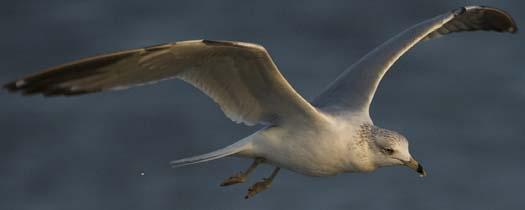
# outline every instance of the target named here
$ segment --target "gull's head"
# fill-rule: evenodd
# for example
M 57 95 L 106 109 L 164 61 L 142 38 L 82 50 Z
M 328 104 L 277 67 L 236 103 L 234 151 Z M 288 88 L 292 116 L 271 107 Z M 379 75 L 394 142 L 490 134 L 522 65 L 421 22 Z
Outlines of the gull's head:
M 426 172 L 423 168 L 421 164 L 413 158 L 409 151 L 409 144 L 406 138 L 402 135 L 396 132 L 376 127 L 372 129 L 371 135 L 372 139 L 372 143 L 371 147 L 374 152 L 374 158 L 376 165 L 380 167 L 389 166 L 401 165 L 406 166 L 414 170 L 422 176 L 426 176 Z

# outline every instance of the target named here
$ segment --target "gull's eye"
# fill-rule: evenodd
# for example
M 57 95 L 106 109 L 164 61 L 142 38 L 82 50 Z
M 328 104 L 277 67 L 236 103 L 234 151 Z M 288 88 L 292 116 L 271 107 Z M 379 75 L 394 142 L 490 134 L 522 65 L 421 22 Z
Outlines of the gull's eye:
M 395 151 L 391 148 L 384 148 L 383 150 L 385 151 L 383 152 L 389 155 L 392 155 L 394 152 Z

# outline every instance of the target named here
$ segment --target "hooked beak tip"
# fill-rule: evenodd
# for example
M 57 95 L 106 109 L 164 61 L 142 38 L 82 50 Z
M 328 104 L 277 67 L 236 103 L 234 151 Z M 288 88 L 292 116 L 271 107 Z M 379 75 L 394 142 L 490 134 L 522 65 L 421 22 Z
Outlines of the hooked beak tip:
M 418 173 L 419 173 L 420 177 L 423 177 L 427 175 L 427 174 L 422 165 L 418 163 L 415 159 L 414 160 L 413 158 L 406 162 L 405 161 L 405 165 L 410 168 L 414 170 Z
M 421 164 L 418 163 L 417 170 L 416 170 L 420 175 L 420 177 L 423 177 L 427 175 L 426 171 L 424 169 Z

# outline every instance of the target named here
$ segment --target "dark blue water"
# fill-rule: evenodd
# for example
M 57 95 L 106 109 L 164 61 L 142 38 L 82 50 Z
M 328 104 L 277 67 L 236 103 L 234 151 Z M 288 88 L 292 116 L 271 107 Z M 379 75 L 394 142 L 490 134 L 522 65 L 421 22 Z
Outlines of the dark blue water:
M 457 34 L 418 45 L 395 64 L 381 85 L 372 106 L 372 115 L 377 125 L 399 131 L 409 137 L 412 152 L 427 168 L 430 176 L 421 178 L 407 168 L 385 168 L 369 174 L 347 174 L 324 178 L 307 177 L 284 170 L 277 177 L 271 189 L 246 202 L 243 197 L 250 184 L 271 173 L 271 167 L 260 167 L 247 184 L 224 188 L 218 186 L 222 180 L 248 166 L 251 161 L 229 158 L 191 167 L 171 169 L 167 163 L 171 160 L 207 152 L 227 145 L 258 129 L 235 124 L 229 121 L 212 101 L 192 87 L 180 81 L 171 81 L 136 89 L 71 98 L 24 97 L 0 92 L 0 209 L 80 210 L 151 209 L 215 209 L 219 210 L 270 209 L 521 209 L 523 205 L 525 142 L 525 70 L 525 37 L 522 32 L 515 35 L 481 32 Z M 0 12 L 0 84 L 40 69 L 98 53 L 188 39 L 219 39 L 255 42 L 265 46 L 291 84 L 306 98 L 312 98 L 344 69 L 379 44 L 413 24 L 463 5 L 466 1 L 321 1 L 307 1 L 292 3 L 277 1 L 240 2 L 218 1 L 131 1 L 103 0 L 87 1 L 45 1 L 3 2 Z M 519 27 L 523 29 L 525 2 L 515 1 L 469 1 L 469 4 L 482 4 L 500 7 L 513 15 Z

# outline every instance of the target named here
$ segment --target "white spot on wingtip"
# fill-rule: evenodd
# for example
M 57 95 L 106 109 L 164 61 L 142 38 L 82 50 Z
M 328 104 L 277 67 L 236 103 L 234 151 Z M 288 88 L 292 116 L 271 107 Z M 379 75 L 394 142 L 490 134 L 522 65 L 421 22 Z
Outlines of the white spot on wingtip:
M 129 86 L 118 86 L 114 87 L 110 89 L 116 91 L 121 90 L 125 90 L 129 88 Z
M 20 81 L 16 81 L 15 85 L 17 88 L 25 85 L 26 83 L 26 81 L 24 80 L 18 80 Z

